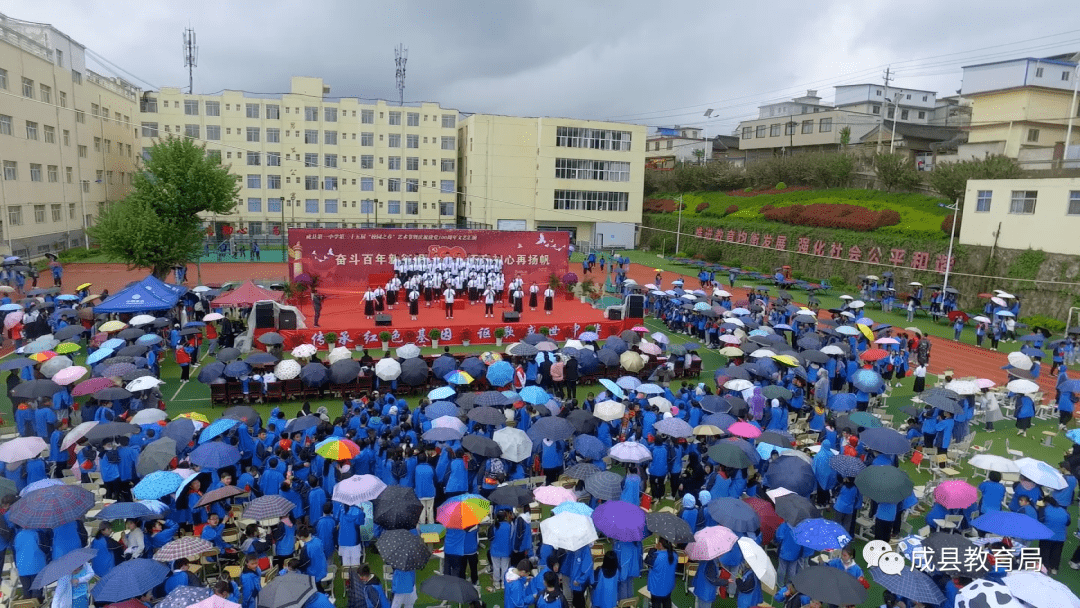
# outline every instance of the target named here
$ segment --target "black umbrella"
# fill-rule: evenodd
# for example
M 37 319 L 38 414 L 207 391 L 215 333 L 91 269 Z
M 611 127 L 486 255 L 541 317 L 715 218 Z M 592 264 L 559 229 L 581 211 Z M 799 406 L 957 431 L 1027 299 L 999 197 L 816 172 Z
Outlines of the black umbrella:
M 536 345 L 542 342 L 549 341 L 549 338 L 539 333 L 532 333 L 527 335 L 526 335 L 522 342 L 532 345 Z
M 433 554 L 420 537 L 407 530 L 386 530 L 379 538 L 376 544 L 379 554 L 385 563 L 396 570 L 411 571 L 422 570 Z
M 404 361 L 401 365 L 402 371 L 399 380 L 410 386 L 418 386 L 422 384 L 427 380 L 429 373 L 429 369 L 426 362 L 421 357 L 416 357 Z
M 792 527 L 797 526 L 802 520 L 806 519 L 821 518 L 821 513 L 810 500 L 796 494 L 787 494 L 779 497 L 775 501 L 775 509 L 778 515 L 782 518 Z
M 507 353 L 513 356 L 532 357 L 536 355 L 539 351 L 536 347 L 525 342 L 521 342 L 511 346 Z
M 179 335 L 184 336 L 200 334 L 202 333 L 202 327 L 189 327 L 179 331 Z
M 740 469 L 745 469 L 755 464 L 740 447 L 732 442 L 720 442 L 711 446 L 708 451 L 708 457 L 718 464 L 729 467 Z
M 337 361 L 330 365 L 330 379 L 332 383 L 339 384 L 346 384 L 357 380 L 361 370 L 361 366 L 359 362 L 351 358 Z
M 125 356 L 138 357 L 144 355 L 149 349 L 148 345 L 134 344 L 123 347 L 117 351 L 117 355 Z
M 700 401 L 700 407 L 707 412 L 714 414 L 727 413 L 731 408 L 731 404 L 720 396 L 716 395 L 704 395 Z
M 197 381 L 208 384 L 223 376 L 226 364 L 219 361 L 215 361 L 204 366 L 200 369 L 197 377 Z
M 760 517 L 751 505 L 738 499 L 729 497 L 714 498 L 707 505 L 707 510 L 717 524 L 727 527 L 737 534 L 753 534 L 762 527 Z
M 538 420 L 531 425 L 529 431 L 530 436 L 536 435 L 554 441 L 560 441 L 568 439 L 574 434 L 574 428 L 566 419 L 548 416 Z
M 861 605 L 867 598 L 867 589 L 863 587 L 857 578 L 843 570 L 824 565 L 815 565 L 800 570 L 793 580 L 794 587 L 801 593 L 821 602 L 840 606 Z
M 793 443 L 793 438 L 789 435 L 781 431 L 765 431 L 754 440 L 756 444 L 767 443 L 779 447 L 790 447 Z
M 432 363 L 432 370 L 433 374 L 440 378 L 444 377 L 449 373 L 459 368 L 458 367 L 457 360 L 451 355 L 443 354 Z
M 416 527 L 424 507 L 411 487 L 392 485 L 383 490 L 372 502 L 374 522 L 385 530 L 410 530 Z
M 478 456 L 485 457 L 499 457 L 502 453 L 502 449 L 496 442 L 489 438 L 477 435 L 466 435 L 461 442 L 462 448 Z
M 485 391 L 474 395 L 472 406 L 504 406 L 511 405 L 514 403 L 500 391 Z M 468 399 L 469 395 L 466 395 L 462 398 L 458 399 L 458 403 L 463 406 Z
M 964 556 L 966 550 L 974 548 L 973 541 L 961 534 L 954 534 L 942 532 L 935 532 L 926 537 L 922 542 L 922 546 L 931 549 L 935 555 L 941 555 L 944 549 L 955 550 L 957 555 Z
M 523 507 L 532 503 L 534 500 L 532 493 L 527 487 L 519 485 L 505 485 L 496 488 L 487 498 L 492 504 L 513 507 Z
M 480 599 L 479 593 L 474 585 L 462 578 L 437 574 L 428 577 L 420 584 L 419 591 L 431 597 L 453 603 L 462 604 L 468 604 Z M 260 602 L 259 607 L 263 608 L 260 592 Z M 269 606 L 265 608 L 274 608 Z
M 245 358 L 246 362 L 253 366 L 262 365 L 275 365 L 279 360 L 279 358 L 269 353 L 261 351 L 257 351 L 249 355 Z
M 168 327 L 173 323 L 169 319 L 158 317 L 150 324 L 152 328 L 160 329 Z
M 284 343 L 284 337 L 280 334 L 276 332 L 268 332 L 261 335 L 257 338 L 258 342 L 265 345 L 280 345 Z
M 258 592 L 257 608 L 300 608 L 306 605 L 309 600 L 314 597 L 316 590 L 316 582 L 313 577 L 296 572 L 278 575 Z
M 96 443 L 120 436 L 132 435 L 140 432 L 141 428 L 135 425 L 121 422 L 112 422 L 104 424 L 99 424 L 88 431 L 83 437 L 90 443 Z
M 61 341 L 69 339 L 84 333 L 88 330 L 80 325 L 69 325 L 54 332 L 54 338 Z
M 43 379 L 35 379 L 19 383 L 12 391 L 12 396 L 27 399 L 34 399 L 47 397 L 51 397 L 63 388 L 51 380 Z
M 574 428 L 577 433 L 590 434 L 596 431 L 600 421 L 593 414 L 587 410 L 580 409 L 576 409 L 567 416 L 567 419 Z
M 590 495 L 599 500 L 618 500 L 621 496 L 621 492 L 623 477 L 617 473 L 610 471 L 603 471 L 595 474 L 589 477 L 585 480 L 585 489 Z
M 693 532 L 688 523 L 678 516 L 673 513 L 666 512 L 648 513 L 646 519 L 647 527 L 650 532 L 659 536 L 673 543 L 684 543 L 693 542 L 694 538 Z
M 500 410 L 490 406 L 479 406 L 472 409 L 467 413 L 467 418 L 479 424 L 497 426 L 502 426 L 506 424 L 507 420 L 505 414 Z
M 226 377 L 233 378 L 240 378 L 251 375 L 252 369 L 251 365 L 243 361 L 232 361 L 226 365 L 223 372 Z
M 483 377 L 486 371 L 486 365 L 477 357 L 468 357 L 462 361 L 460 368 L 467 373 L 475 378 Z
M 169 437 L 162 437 L 145 446 L 139 454 L 136 471 L 140 477 L 144 477 L 153 472 L 165 470 L 177 454 L 177 442 Z
M 0 371 L 7 371 L 15 369 L 20 369 L 26 367 L 31 367 L 36 366 L 37 362 L 26 357 L 15 357 L 15 358 L 4 361 L 0 364 Z
M 219 361 L 228 363 L 240 357 L 241 353 L 239 349 L 232 347 L 226 347 L 217 352 L 216 359 Z
M 116 337 L 123 340 L 135 340 L 147 333 L 143 330 L 138 328 L 127 328 L 117 333 Z
M 866 428 L 860 435 L 860 442 L 867 448 L 881 453 L 893 455 L 905 454 L 911 450 L 911 443 L 904 435 L 893 429 L 886 427 Z
M 600 472 L 599 468 L 595 465 L 591 463 L 579 463 L 565 470 L 564 475 L 572 479 L 584 480 L 595 474 Z M 529 502 L 532 502 L 531 498 Z
M 905 472 L 895 467 L 886 465 L 875 465 L 865 468 L 855 479 L 856 486 L 865 497 L 878 502 L 894 503 L 903 501 L 910 496 L 913 490 L 913 482 Z
M 132 393 L 121 387 L 110 387 L 98 391 L 94 393 L 94 398 L 100 401 L 120 400 L 130 398 Z
M 260 419 L 259 413 L 252 407 L 241 405 L 228 408 L 224 412 L 222 417 L 241 421 L 248 426 L 257 426 Z
M 597 359 L 604 365 L 608 367 L 620 367 L 620 362 L 619 355 L 615 350 L 607 348 L 602 348 L 596 355 Z
M 924 394 L 920 397 L 923 402 L 943 411 L 958 414 L 963 411 L 963 407 L 957 400 L 951 399 L 940 393 L 934 393 L 929 395 Z
M 325 385 L 329 382 L 329 369 L 320 362 L 313 361 L 303 366 L 300 374 L 300 378 L 305 386 L 312 387 L 317 387 Z
M 290 421 L 286 427 L 284 432 L 291 435 L 293 433 L 298 432 L 302 432 L 319 425 L 322 421 L 320 416 L 312 414 Z

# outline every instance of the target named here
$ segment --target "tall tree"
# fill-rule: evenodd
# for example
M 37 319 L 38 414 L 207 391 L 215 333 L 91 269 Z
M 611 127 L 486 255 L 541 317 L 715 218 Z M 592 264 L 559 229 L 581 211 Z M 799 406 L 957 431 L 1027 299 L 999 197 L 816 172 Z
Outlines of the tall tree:
M 140 162 L 140 171 L 134 174 L 132 191 L 125 199 L 105 210 L 90 231 L 90 236 L 97 242 L 105 255 L 133 267 L 150 268 L 156 277 L 164 279 L 172 266 L 186 263 L 198 256 L 202 240 L 202 213 L 225 215 L 232 213 L 237 204 L 241 177 L 229 173 L 229 167 L 222 165 L 219 153 L 211 154 L 188 138 L 169 137 L 155 142 L 145 159 Z
M 890 192 L 894 190 L 909 190 L 921 184 L 921 178 L 913 163 L 905 154 L 897 153 L 876 153 L 873 158 L 875 172 L 879 180 L 886 191 Z
M 1024 171 L 1016 160 L 1002 155 L 991 155 L 984 158 L 948 163 L 938 163 L 929 175 L 929 185 L 945 198 L 955 201 L 964 197 L 968 180 L 973 179 L 1009 179 L 1018 178 L 1024 176 Z

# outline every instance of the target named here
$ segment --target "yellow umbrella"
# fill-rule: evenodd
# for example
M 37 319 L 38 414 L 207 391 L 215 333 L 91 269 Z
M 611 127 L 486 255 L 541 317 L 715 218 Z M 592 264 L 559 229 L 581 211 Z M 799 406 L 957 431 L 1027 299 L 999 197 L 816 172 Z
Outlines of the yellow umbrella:
M 81 300 L 80 304 L 86 304 L 95 300 L 99 299 L 101 296 L 98 294 L 91 294 Z
M 60 354 L 64 354 L 73 353 L 81 350 L 81 345 L 74 343 L 69 342 L 65 342 L 60 344 L 54 349 L 56 353 Z
M 794 357 L 790 355 L 778 355 L 773 357 L 775 361 L 793 367 L 800 365 L 799 361 Z
M 716 426 L 707 424 L 705 425 L 700 425 L 694 428 L 692 433 L 696 436 L 719 436 L 724 434 L 723 430 Z
M 872 330 L 866 325 L 857 323 L 856 326 L 859 330 L 868 340 L 872 341 L 875 339 Z
M 80 291 L 89 288 L 93 284 L 88 282 L 80 285 L 76 287 L 76 291 Z
M 729 357 L 738 357 L 743 355 L 745 353 L 740 348 L 732 346 L 728 346 L 719 350 L 719 354 Z
M 119 331 L 124 329 L 128 326 L 122 322 L 117 320 L 113 320 L 105 323 L 99 327 L 99 331 L 109 333 Z
M 188 412 L 177 415 L 181 418 L 187 418 L 199 422 L 206 424 L 209 424 L 209 419 L 204 415 L 198 412 Z

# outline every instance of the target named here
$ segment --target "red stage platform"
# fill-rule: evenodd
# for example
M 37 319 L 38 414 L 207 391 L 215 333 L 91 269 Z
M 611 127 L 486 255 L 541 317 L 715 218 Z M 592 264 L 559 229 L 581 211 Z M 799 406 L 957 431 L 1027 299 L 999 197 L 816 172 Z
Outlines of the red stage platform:
M 555 300 L 552 315 L 546 315 L 541 304 L 535 312 L 526 306 L 521 315 L 521 321 L 516 323 L 502 323 L 502 313 L 513 309 L 507 304 L 495 304 L 495 318 L 485 318 L 483 304 L 470 305 L 466 300 L 457 299 L 454 319 L 445 319 L 444 304 L 438 302 L 428 309 L 421 304 L 417 321 L 411 321 L 407 305 L 399 303 L 394 310 L 384 311 L 392 316 L 391 327 L 376 327 L 374 319 L 365 319 L 359 295 L 331 295 L 324 300 L 319 328 L 313 327 L 314 313 L 310 304 L 303 305 L 302 311 L 309 327 L 295 330 L 278 330 L 286 339 L 285 346 L 290 349 L 302 343 L 313 343 L 322 348 L 326 348 L 324 333 L 332 331 L 337 334 L 337 346 L 381 348 L 379 333 L 385 330 L 391 333 L 391 348 L 412 342 L 421 346 L 430 346 L 430 329 L 441 330 L 439 344 L 461 344 L 466 337 L 473 344 L 495 344 L 495 328 L 503 328 L 507 334 L 502 338 L 505 344 L 516 343 L 529 333 L 539 332 L 540 327 L 548 327 L 552 337 L 559 341 L 576 337 L 590 325 L 594 325 L 601 338 L 619 334 L 624 330 L 638 324 L 641 320 L 626 320 L 612 321 L 605 319 L 601 311 L 576 299 L 566 301 L 561 293 Z

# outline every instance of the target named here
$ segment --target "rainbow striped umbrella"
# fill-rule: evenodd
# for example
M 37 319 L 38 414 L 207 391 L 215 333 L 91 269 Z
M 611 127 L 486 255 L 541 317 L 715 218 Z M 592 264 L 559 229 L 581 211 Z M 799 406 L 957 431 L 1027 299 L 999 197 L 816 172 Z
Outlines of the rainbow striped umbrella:
M 349 439 L 339 438 L 336 438 L 323 442 L 316 447 L 316 453 L 328 459 L 335 460 L 348 460 L 354 458 L 359 454 L 360 450 L 359 446 Z
M 465 385 L 472 383 L 475 379 L 469 374 L 460 370 L 454 370 L 444 376 L 444 380 L 450 384 Z
M 177 415 L 178 418 L 187 418 L 191 420 L 196 422 L 200 422 L 205 424 L 209 424 L 209 420 L 204 414 L 197 412 L 188 412 Z
M 436 520 L 448 528 L 455 529 L 465 529 L 478 525 L 490 512 L 491 507 L 490 502 L 479 495 L 473 494 L 463 494 L 456 497 L 449 499 L 440 506 L 437 512 Z

